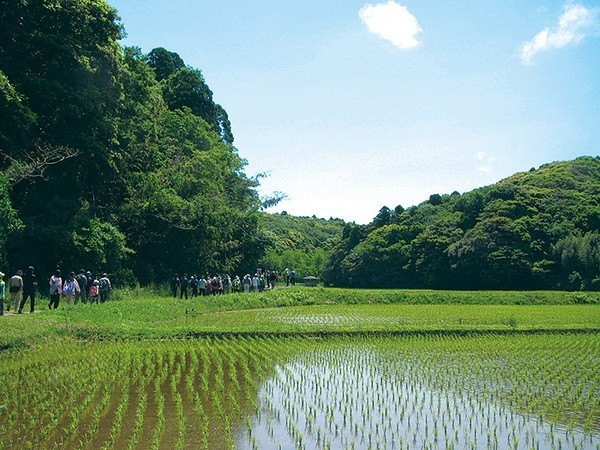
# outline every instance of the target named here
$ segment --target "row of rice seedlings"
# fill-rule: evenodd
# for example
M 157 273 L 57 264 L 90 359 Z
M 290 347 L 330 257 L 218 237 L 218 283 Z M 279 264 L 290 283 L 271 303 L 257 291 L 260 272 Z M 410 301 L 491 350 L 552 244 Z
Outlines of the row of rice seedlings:
M 479 338 L 419 338 L 385 341 L 368 339 L 356 349 L 340 340 L 334 345 L 312 350 L 308 347 L 300 350 L 301 356 L 278 369 L 276 378 L 268 381 L 261 391 L 261 410 L 271 419 L 250 418 L 246 428 L 252 431 L 252 442 L 258 441 L 258 446 L 311 447 L 323 448 L 330 445 L 341 448 L 382 446 L 452 448 L 486 447 L 491 448 L 531 448 L 567 446 L 581 448 L 594 448 L 599 444 L 597 431 L 588 432 L 575 422 L 559 437 L 543 413 L 532 417 L 526 413 L 532 405 L 518 395 L 535 389 L 539 372 L 543 383 L 559 370 L 566 382 L 567 389 L 552 389 L 551 393 L 567 397 L 573 405 L 598 404 L 598 373 L 592 374 L 599 336 L 550 336 L 516 339 L 494 336 Z M 530 367 L 529 355 L 536 351 L 544 354 L 544 365 L 536 359 L 536 371 L 519 371 L 519 367 Z M 567 346 L 565 354 L 553 352 L 555 345 Z M 497 376 L 497 367 L 505 367 L 504 379 Z M 574 360 L 568 350 L 571 346 L 578 350 Z M 584 367 L 583 373 L 590 376 L 581 377 L 576 367 Z M 391 341 L 393 348 L 378 348 L 382 343 L 389 347 Z
M 210 339 L 196 342 L 114 343 L 58 347 L 56 352 L 26 351 L 18 362 L 3 358 L 0 373 L 7 382 L 0 389 L 7 399 L 0 411 L 0 446 L 28 447 L 38 442 L 48 449 L 64 444 L 72 448 L 180 448 L 189 447 L 212 448 L 365 448 L 369 447 L 492 448 L 554 448 L 565 447 L 594 448 L 599 442 L 599 376 L 596 361 L 600 339 L 593 335 L 496 336 L 464 337 L 451 336 L 392 338 L 344 338 L 328 340 L 261 338 Z M 46 426 L 63 423 L 68 431 L 49 430 L 41 439 L 31 427 L 28 435 L 21 433 L 29 415 L 20 405 L 37 406 Z M 27 385 L 27 393 L 11 396 L 10 387 Z M 50 376 L 56 376 L 56 390 L 44 389 Z
M 49 446 L 67 441 L 74 431 L 80 428 L 82 419 L 91 409 L 92 402 L 98 398 L 101 385 L 107 381 L 101 374 L 105 362 L 96 360 L 89 365 L 87 371 L 74 371 L 72 367 L 86 349 L 71 346 L 60 354 L 60 358 L 38 351 L 30 352 L 28 360 L 22 361 L 24 373 L 20 374 L 13 373 L 8 375 L 15 385 L 7 384 L 8 392 L 22 392 L 17 396 L 3 395 L 7 410 L 14 412 L 23 411 L 23 415 L 19 420 L 19 425 L 2 430 L 3 441 L 10 442 L 14 439 L 18 440 L 20 446 L 28 446 L 27 442 L 38 444 L 42 442 Z M 11 423 L 10 419 L 1 421 L 2 425 Z M 39 361 L 46 359 L 47 363 L 40 365 Z M 11 372 L 10 364 L 3 367 Z

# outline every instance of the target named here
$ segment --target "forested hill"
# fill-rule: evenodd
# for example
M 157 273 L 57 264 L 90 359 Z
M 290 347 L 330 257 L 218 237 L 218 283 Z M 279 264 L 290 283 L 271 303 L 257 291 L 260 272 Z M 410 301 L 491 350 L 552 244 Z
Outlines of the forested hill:
M 336 245 L 340 242 L 343 230 L 346 224 L 343 220 L 330 218 L 329 220 L 314 217 L 303 217 L 293 216 L 284 212 L 280 214 L 265 214 L 261 216 L 260 224 L 267 240 L 268 250 L 260 262 L 263 267 L 283 270 L 287 268 L 295 270 L 300 278 L 311 275 L 320 277 L 327 261 Z
M 496 184 L 461 194 L 455 192 L 449 195 L 431 195 L 429 200 L 405 210 L 400 205 L 394 209 L 383 207 L 369 226 L 345 225 L 342 240 L 327 263 L 324 279 L 329 284 L 341 286 L 443 288 L 458 289 L 545 289 L 600 290 L 600 157 L 582 157 L 573 161 L 550 163 L 523 173 L 518 173 Z
M 137 47 L 121 48 L 119 41 L 124 32 L 116 10 L 103 0 L 71 0 L 33 1 L 15 0 L 2 3 L 0 10 L 0 269 L 7 274 L 34 264 L 39 275 L 47 276 L 58 266 L 65 270 L 86 269 L 109 272 L 117 282 L 138 280 L 144 283 L 169 279 L 175 271 L 209 271 L 252 270 L 264 252 L 265 240 L 258 227 L 259 202 L 255 182 L 244 174 L 245 163 L 233 145 L 233 136 L 226 110 L 215 102 L 201 71 L 187 65 L 177 53 L 159 47 L 144 55 Z

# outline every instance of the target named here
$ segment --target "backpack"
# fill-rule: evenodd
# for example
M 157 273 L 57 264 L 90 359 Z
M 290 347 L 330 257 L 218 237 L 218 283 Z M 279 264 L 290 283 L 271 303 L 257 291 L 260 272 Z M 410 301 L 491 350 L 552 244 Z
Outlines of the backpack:
M 68 295 L 76 294 L 75 293 L 76 290 L 75 285 L 75 279 L 71 280 L 66 280 L 63 286 L 63 294 Z
M 59 289 L 59 283 L 58 283 L 56 278 L 52 277 L 51 276 L 50 283 L 50 295 L 53 295 L 58 293 Z
M 96 285 L 92 285 L 90 288 L 90 297 L 97 297 L 98 295 L 98 286 Z
M 99 281 L 99 290 L 102 291 L 108 290 L 108 286 L 109 284 L 108 279 L 104 278 L 101 278 Z
M 81 288 L 83 289 L 87 284 L 87 278 L 85 275 L 85 274 L 80 273 L 76 278 L 77 281 L 80 287 Z

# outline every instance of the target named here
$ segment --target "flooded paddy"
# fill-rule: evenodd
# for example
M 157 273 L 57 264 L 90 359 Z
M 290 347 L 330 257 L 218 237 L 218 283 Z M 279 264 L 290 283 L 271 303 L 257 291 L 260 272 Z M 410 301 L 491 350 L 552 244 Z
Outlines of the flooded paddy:
M 245 337 L 168 342 L 120 342 L 63 345 L 0 355 L 0 448 L 238 448 L 340 448 L 570 448 L 597 449 L 600 445 L 600 337 L 597 333 L 579 334 L 389 336 L 312 338 L 302 337 L 279 338 Z

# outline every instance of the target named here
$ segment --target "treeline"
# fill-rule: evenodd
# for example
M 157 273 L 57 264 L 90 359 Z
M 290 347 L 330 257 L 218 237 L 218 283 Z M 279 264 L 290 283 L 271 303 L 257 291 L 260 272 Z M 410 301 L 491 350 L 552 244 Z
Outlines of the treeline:
M 448 289 L 541 289 L 600 290 L 600 157 L 582 157 L 573 161 L 548 164 L 524 173 L 518 173 L 496 184 L 463 194 L 431 195 L 429 200 L 405 210 L 401 205 L 393 209 L 383 207 L 370 225 L 364 226 L 347 224 L 343 231 L 343 238 L 328 261 L 324 274 L 324 281 L 329 285 L 356 287 L 439 288 Z
M 147 282 L 169 279 L 174 271 L 194 270 L 227 271 L 253 271 L 267 243 L 258 226 L 259 199 L 255 189 L 257 182 L 244 174 L 245 161 L 238 156 L 226 111 L 216 102 L 200 70 L 187 66 L 177 53 L 158 48 L 145 55 L 137 48 L 122 48 L 118 42 L 124 32 L 115 9 L 103 0 L 0 0 L 0 264 L 7 273 L 33 263 L 41 274 L 49 274 L 57 265 L 74 270 L 82 268 L 112 272 L 116 281 Z
M 327 262 L 334 248 L 340 241 L 345 224 L 344 220 L 331 218 L 327 220 L 315 217 L 297 217 L 283 212 L 279 214 L 262 214 L 260 224 L 266 238 L 268 247 L 265 254 L 260 261 L 259 266 L 276 270 L 284 270 L 288 268 L 295 271 L 299 280 L 306 276 L 316 276 L 320 278 L 325 268 Z

